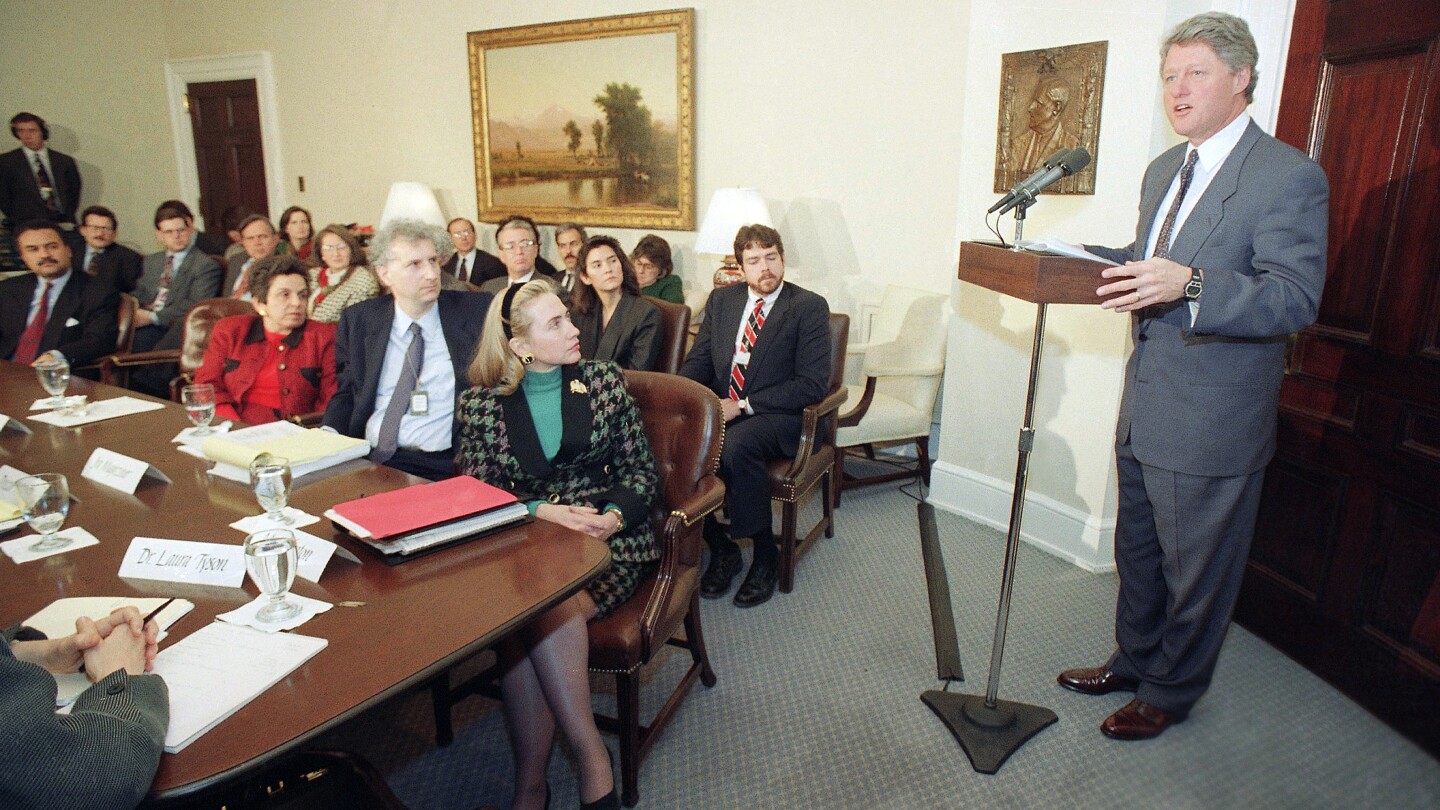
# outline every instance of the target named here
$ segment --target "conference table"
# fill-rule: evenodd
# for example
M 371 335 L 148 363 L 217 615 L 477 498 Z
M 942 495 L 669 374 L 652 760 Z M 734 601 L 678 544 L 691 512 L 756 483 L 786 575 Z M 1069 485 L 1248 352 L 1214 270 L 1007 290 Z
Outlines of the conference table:
M 297 578 L 292 592 L 336 605 L 293 631 L 327 639 L 329 645 L 286 678 L 176 754 L 164 754 L 149 797 L 157 802 L 189 796 L 252 772 L 372 706 L 425 683 L 579 590 L 610 564 L 605 543 L 548 523 L 530 522 L 390 566 L 373 549 L 334 531 L 326 520 L 303 530 L 331 539 L 360 559 L 360 565 L 335 555 L 317 584 Z M 0 462 L 28 473 L 66 473 L 75 499 L 65 525 L 83 527 L 101 543 L 19 565 L 0 555 L 0 628 L 18 623 L 58 598 L 74 596 L 180 596 L 194 602 L 196 608 L 171 626 L 161 649 L 210 623 L 215 616 L 252 601 L 258 593 L 248 578 L 243 589 L 189 585 L 117 577 L 122 556 L 134 536 L 241 544 L 245 535 L 227 524 L 261 512 L 248 486 L 207 474 L 208 463 L 180 452 L 171 439 L 190 424 L 182 407 L 167 401 L 161 409 L 66 429 L 28 419 L 31 403 L 45 396 L 31 367 L 0 360 L 0 414 L 22 420 L 34 433 L 0 432 Z M 360 459 L 296 479 L 290 504 L 314 516 L 343 501 L 425 481 Z M 82 468 L 96 447 L 148 462 L 170 478 L 170 483 L 146 478 L 133 495 L 81 477 Z M 103 400 L 122 395 L 150 399 L 119 388 L 74 378 L 67 393 Z M 23 525 L 0 540 L 30 534 Z

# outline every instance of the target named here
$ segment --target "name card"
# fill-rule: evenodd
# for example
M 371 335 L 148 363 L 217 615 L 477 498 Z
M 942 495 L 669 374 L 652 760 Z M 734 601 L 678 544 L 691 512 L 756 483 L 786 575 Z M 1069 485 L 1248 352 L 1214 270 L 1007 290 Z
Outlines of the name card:
M 338 548 L 336 544 L 303 531 L 294 530 L 297 546 L 297 576 L 312 582 L 318 582 L 327 564 Z
M 0 414 L 0 432 L 11 431 L 28 435 L 34 433 L 31 429 L 21 421 L 17 419 L 13 419 L 3 414 Z
M 121 563 L 118 576 L 152 580 L 236 587 L 242 587 L 246 573 L 242 546 L 142 537 L 136 537 L 132 541 Z
M 170 479 L 162 472 L 145 461 L 132 458 L 101 448 L 96 448 L 87 461 L 82 471 L 82 476 L 97 483 L 105 485 L 133 495 L 139 483 L 144 477 L 149 476 L 170 484 Z

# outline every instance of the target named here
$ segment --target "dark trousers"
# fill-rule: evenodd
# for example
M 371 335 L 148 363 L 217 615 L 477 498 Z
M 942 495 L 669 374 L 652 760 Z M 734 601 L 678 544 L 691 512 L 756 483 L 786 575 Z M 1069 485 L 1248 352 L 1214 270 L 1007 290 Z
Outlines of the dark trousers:
M 753 416 L 742 416 L 727 424 L 721 459 L 721 475 L 726 484 L 731 538 L 754 537 L 760 533 L 765 540 L 757 541 L 756 555 L 776 554 L 775 542 L 771 534 L 772 522 L 768 461 L 793 454 L 797 451 L 801 419 L 798 415 L 776 414 L 758 414 Z
M 1117 447 L 1119 494 L 1115 555 L 1120 581 L 1116 612 L 1117 649 L 1107 664 L 1116 674 L 1141 681 L 1137 699 L 1183 717 L 1209 686 L 1238 595 L 1254 530 L 1264 470 L 1233 477 L 1193 476 L 1140 463 L 1128 443 Z
M 384 464 L 394 469 L 434 481 L 444 480 L 455 476 L 454 463 L 454 452 L 450 450 L 430 452 L 401 448 Z
M 163 399 L 170 399 L 170 381 L 179 374 L 178 364 L 166 363 L 134 368 L 129 375 L 129 389 Z M 161 348 L 158 344 L 167 334 L 167 328 L 159 325 L 150 325 L 136 328 L 132 345 L 135 352 L 143 352 Z

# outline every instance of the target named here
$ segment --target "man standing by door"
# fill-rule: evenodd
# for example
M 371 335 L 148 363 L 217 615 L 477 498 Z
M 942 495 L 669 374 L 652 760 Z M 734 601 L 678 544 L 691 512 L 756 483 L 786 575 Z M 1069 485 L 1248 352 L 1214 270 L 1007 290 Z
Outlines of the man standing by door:
M 0 210 L 12 229 L 27 221 L 42 220 L 68 226 L 74 223 L 82 186 L 80 175 L 74 158 L 47 147 L 50 130 L 43 118 L 28 112 L 21 112 L 10 120 L 11 133 L 22 143 L 20 147 L 0 155 Z M 79 235 L 64 229 L 63 234 L 72 252 L 82 246 Z
M 1116 613 L 1116 649 L 1101 667 L 1066 670 L 1057 677 L 1061 686 L 1090 695 L 1133 690 L 1137 697 L 1101 723 L 1102 734 L 1120 740 L 1148 739 L 1183 719 L 1209 686 L 1236 602 L 1253 534 L 1265 467 L 1274 453 L 1279 391 L 1284 370 L 1286 337 L 1315 321 L 1324 280 L 1327 250 L 1328 186 L 1321 168 L 1298 151 L 1263 133 L 1246 113 L 1256 82 L 1257 47 L 1245 21 L 1227 14 L 1209 11 L 1182 22 L 1164 42 L 1161 74 L 1165 112 L 1174 130 L 1188 140 L 1156 157 L 1144 176 L 1136 240 L 1126 249 L 1088 248 L 1122 265 L 1102 271 L 1112 281 L 1097 289 L 1107 309 L 1131 313 L 1134 349 L 1128 362 L 1116 436 L 1119 497 L 1115 550 L 1120 582 Z

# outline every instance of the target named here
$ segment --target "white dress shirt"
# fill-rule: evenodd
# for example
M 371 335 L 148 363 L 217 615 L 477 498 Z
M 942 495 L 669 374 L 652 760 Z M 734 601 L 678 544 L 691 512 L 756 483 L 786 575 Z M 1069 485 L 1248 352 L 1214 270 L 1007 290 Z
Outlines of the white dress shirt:
M 376 394 L 375 408 L 366 424 L 365 437 L 372 446 L 377 446 L 381 423 L 400 376 L 411 339 L 409 330 L 412 323 L 420 323 L 425 350 L 415 391 L 424 391 L 428 399 L 428 411 L 425 415 L 403 414 L 399 425 L 398 446 L 403 449 L 433 452 L 448 450 L 451 446 L 455 396 L 455 382 L 453 366 L 443 331 L 437 303 L 418 319 L 412 319 L 396 305 Z

